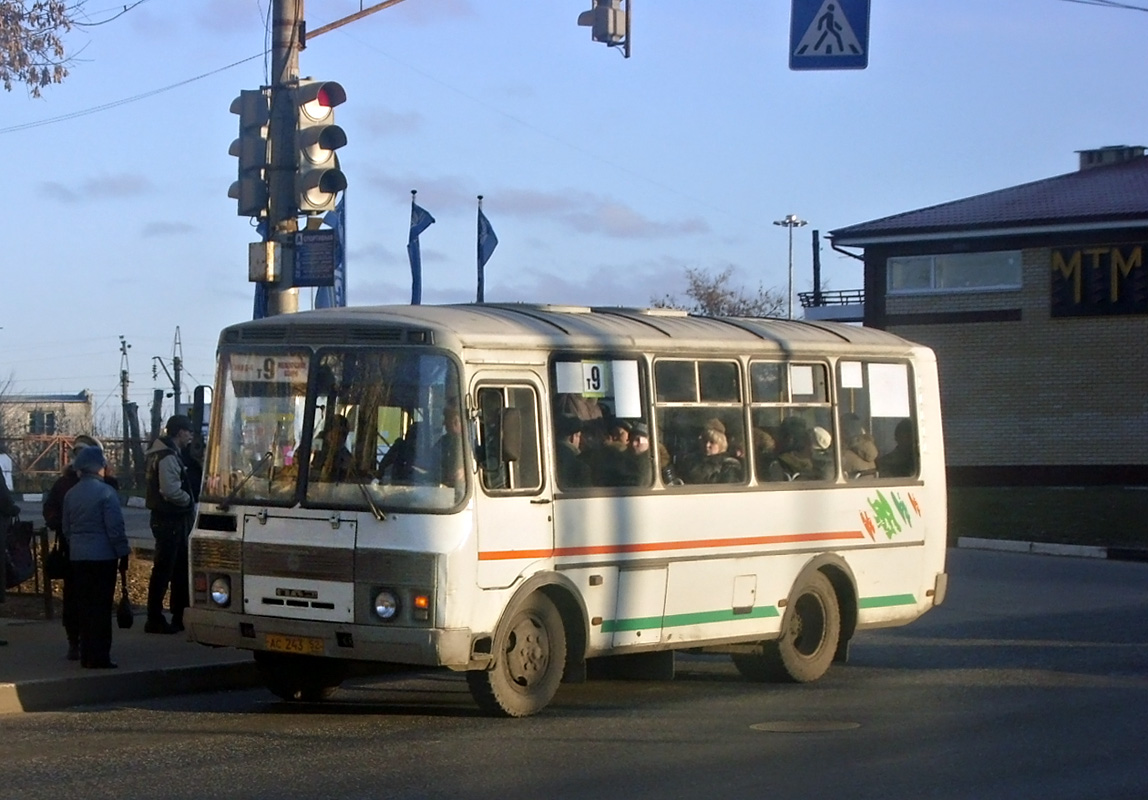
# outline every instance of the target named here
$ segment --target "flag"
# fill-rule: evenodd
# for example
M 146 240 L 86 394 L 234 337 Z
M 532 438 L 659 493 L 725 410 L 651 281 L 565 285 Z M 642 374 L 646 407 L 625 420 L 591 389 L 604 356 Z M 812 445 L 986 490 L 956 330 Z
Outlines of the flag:
M 480 205 L 477 218 L 477 271 L 478 275 L 477 294 L 477 303 L 484 303 L 484 268 L 498 244 L 498 239 L 489 222 L 482 210 Z
M 345 204 L 346 194 L 345 190 L 334 211 L 326 214 L 323 221 L 336 231 L 336 260 L 333 286 L 324 286 L 317 289 L 315 300 L 315 308 L 346 307 L 346 227 Z
M 421 305 L 421 258 L 419 242 L 419 235 L 435 222 L 434 218 L 424 209 L 417 205 L 412 196 L 411 211 L 411 219 L 408 244 L 408 252 L 412 276 L 412 294 L 411 305 Z

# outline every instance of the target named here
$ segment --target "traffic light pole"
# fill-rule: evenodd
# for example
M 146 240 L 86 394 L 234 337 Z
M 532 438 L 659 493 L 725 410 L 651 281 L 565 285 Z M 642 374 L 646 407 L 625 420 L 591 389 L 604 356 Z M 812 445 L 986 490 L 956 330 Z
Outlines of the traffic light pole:
M 298 289 L 293 287 L 293 257 L 294 237 L 298 228 L 296 202 L 296 175 L 297 171 L 295 137 L 296 111 L 291 91 L 298 79 L 298 65 L 303 27 L 304 0 L 273 0 L 272 81 L 269 128 L 270 150 L 270 165 L 268 171 L 268 190 L 269 195 L 267 240 L 278 242 L 282 254 L 281 271 L 275 283 L 267 283 L 267 316 L 298 312 Z

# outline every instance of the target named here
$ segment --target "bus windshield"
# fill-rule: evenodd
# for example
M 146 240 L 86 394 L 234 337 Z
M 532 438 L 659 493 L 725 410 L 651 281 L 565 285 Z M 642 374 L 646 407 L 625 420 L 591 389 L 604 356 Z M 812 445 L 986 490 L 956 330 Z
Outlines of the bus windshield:
M 454 363 L 444 355 L 427 351 L 329 348 L 318 352 L 224 353 L 221 357 L 218 423 L 213 426 L 205 482 L 205 499 L 228 504 L 234 502 L 321 507 L 376 511 L 388 508 L 441 511 L 456 507 L 466 494 L 467 474 L 458 375 Z

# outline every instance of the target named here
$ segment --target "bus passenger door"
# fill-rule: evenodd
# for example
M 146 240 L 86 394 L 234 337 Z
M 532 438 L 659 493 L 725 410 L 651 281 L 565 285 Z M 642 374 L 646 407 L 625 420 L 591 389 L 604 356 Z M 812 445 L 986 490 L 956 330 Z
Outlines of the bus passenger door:
M 478 563 L 477 581 L 480 588 L 503 588 L 511 585 L 537 561 L 553 557 L 552 505 L 550 491 L 542 479 L 540 432 L 540 385 L 535 375 L 510 381 L 480 376 L 476 383 L 478 487 L 476 506 Z

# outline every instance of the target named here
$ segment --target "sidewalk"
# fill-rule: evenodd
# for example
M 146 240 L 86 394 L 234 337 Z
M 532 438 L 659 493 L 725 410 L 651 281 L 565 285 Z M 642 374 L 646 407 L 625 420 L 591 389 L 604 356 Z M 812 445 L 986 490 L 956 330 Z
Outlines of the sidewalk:
M 76 705 L 121 701 L 176 694 L 252 687 L 260 684 L 251 653 L 226 648 L 212 648 L 190 642 L 182 635 L 145 634 L 143 614 L 137 614 L 133 628 L 126 630 L 113 628 L 112 660 L 119 664 L 118 670 L 84 670 L 78 662 L 65 660 L 66 638 L 60 621 L 0 619 L 0 638 L 8 641 L 8 646 L 0 646 L 0 714 L 61 709 Z
M 134 626 L 128 631 L 113 627 L 112 659 L 120 668 L 112 670 L 90 670 L 65 659 L 67 644 L 61 620 L 31 620 L 0 618 L 0 639 L 9 641 L 7 646 L 0 646 L 0 714 L 55 710 L 81 705 L 130 700 L 178 694 L 260 686 L 251 653 L 227 648 L 216 649 L 189 642 L 182 634 L 170 635 L 145 634 L 143 610 L 138 608 Z M 123 509 L 129 539 L 133 549 L 150 554 L 155 549 L 146 509 L 129 505 Z

